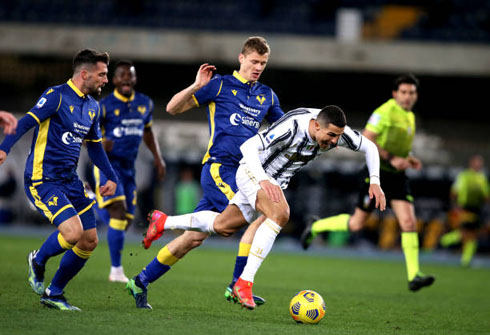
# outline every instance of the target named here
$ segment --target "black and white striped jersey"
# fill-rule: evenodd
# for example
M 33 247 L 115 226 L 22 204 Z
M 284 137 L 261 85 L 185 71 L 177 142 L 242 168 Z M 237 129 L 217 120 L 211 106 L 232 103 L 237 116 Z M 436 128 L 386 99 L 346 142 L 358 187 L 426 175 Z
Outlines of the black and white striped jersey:
M 268 128 L 255 136 L 260 162 L 265 173 L 277 181 L 283 190 L 287 187 L 291 177 L 297 173 L 300 169 L 321 154 L 333 149 L 338 146 L 347 148 L 354 151 L 364 151 L 368 157 L 370 154 L 370 159 L 376 161 L 373 165 L 373 173 L 379 177 L 379 155 L 375 145 L 357 131 L 346 126 L 343 133 L 339 139 L 337 145 L 333 145 L 326 149 L 321 149 L 319 145 L 310 137 L 309 130 L 309 124 L 311 119 L 316 119 L 321 109 L 305 108 L 298 108 L 287 113 Z M 244 151 L 244 156 L 241 162 L 248 164 L 252 171 L 257 171 L 258 176 L 258 180 L 263 180 L 260 175 L 262 171 L 251 166 L 255 160 L 249 159 L 251 155 L 247 155 Z M 261 143 L 257 142 L 257 137 L 259 138 Z M 370 142 L 364 146 L 363 142 Z

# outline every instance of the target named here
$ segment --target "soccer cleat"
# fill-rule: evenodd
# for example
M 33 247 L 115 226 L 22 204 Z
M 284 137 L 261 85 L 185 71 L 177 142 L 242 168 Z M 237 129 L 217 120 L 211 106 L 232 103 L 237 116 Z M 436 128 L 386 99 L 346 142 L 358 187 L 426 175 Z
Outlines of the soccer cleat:
M 435 280 L 435 277 L 429 275 L 417 274 L 414 278 L 413 280 L 409 281 L 409 290 L 410 290 L 415 292 L 424 287 L 432 285 Z
M 238 302 L 238 298 L 233 294 L 233 290 L 231 287 L 227 287 L 224 294 L 226 300 L 230 302 L 236 303 Z M 264 305 L 266 302 L 267 301 L 263 298 L 262 297 L 253 295 L 253 299 L 256 305 L 259 306 Z
M 138 308 L 145 309 L 152 309 L 152 307 L 147 301 L 147 290 L 146 288 L 142 288 L 137 285 L 136 284 L 136 278 L 138 277 L 133 277 L 135 278 L 130 279 L 126 286 L 126 290 L 128 290 L 129 294 L 132 295 L 135 300 L 137 309 Z
M 68 303 L 65 298 L 63 294 L 50 296 L 45 293 L 44 293 L 40 299 L 40 303 L 46 307 L 60 310 L 71 311 L 81 311 L 81 309 Z
M 239 303 L 244 307 L 251 310 L 255 308 L 257 306 L 256 305 L 253 298 L 252 289 L 253 283 L 249 281 L 242 280 L 240 277 L 237 282 L 235 284 L 233 288 L 233 292 L 236 297 L 237 298 Z
M 148 218 L 149 224 L 147 231 L 144 235 L 144 238 L 142 242 L 144 248 L 147 249 L 151 246 L 152 242 L 156 240 L 162 236 L 165 228 L 164 227 L 166 220 L 168 216 L 164 213 L 157 210 L 153 210 L 148 214 Z
M 32 250 L 28 255 L 28 280 L 29 284 L 34 292 L 39 295 L 43 295 L 44 291 L 44 277 L 45 267 L 38 265 L 34 260 L 39 250 Z
M 124 283 L 128 283 L 129 281 L 129 280 L 125 275 L 122 269 L 122 267 L 120 270 L 116 270 L 112 269 L 108 278 L 109 282 L 115 282 Z
M 308 220 L 308 222 L 302 234 L 300 239 L 302 247 L 306 251 L 310 246 L 314 238 L 313 234 L 312 233 L 312 229 L 313 223 L 320 219 L 318 216 L 311 216 Z

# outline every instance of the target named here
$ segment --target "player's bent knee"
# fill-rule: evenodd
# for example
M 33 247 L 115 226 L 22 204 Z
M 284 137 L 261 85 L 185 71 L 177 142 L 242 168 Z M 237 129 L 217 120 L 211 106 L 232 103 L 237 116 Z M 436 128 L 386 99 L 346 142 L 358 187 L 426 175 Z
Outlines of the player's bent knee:
M 270 218 L 272 220 L 276 223 L 282 227 L 286 225 L 289 220 L 290 215 L 289 210 L 289 208 L 283 210 L 275 212 Z
M 350 231 L 352 232 L 356 232 L 360 231 L 363 227 L 363 222 L 359 221 L 350 221 L 348 225 Z

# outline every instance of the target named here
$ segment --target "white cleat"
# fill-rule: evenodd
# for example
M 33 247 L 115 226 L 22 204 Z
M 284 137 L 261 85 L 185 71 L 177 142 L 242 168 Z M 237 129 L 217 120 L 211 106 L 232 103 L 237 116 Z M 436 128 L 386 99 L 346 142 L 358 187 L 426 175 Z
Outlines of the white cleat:
M 122 266 L 120 267 L 113 267 L 111 268 L 111 272 L 109 276 L 109 281 L 112 282 L 129 283 L 129 279 L 125 276 Z

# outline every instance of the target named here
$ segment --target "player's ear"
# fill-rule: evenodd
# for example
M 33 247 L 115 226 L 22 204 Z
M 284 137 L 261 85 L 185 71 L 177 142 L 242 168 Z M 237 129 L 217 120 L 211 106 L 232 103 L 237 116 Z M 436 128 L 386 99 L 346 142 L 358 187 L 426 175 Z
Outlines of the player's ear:
M 243 63 L 245 56 L 243 53 L 240 53 L 238 57 L 238 59 L 241 65 Z

